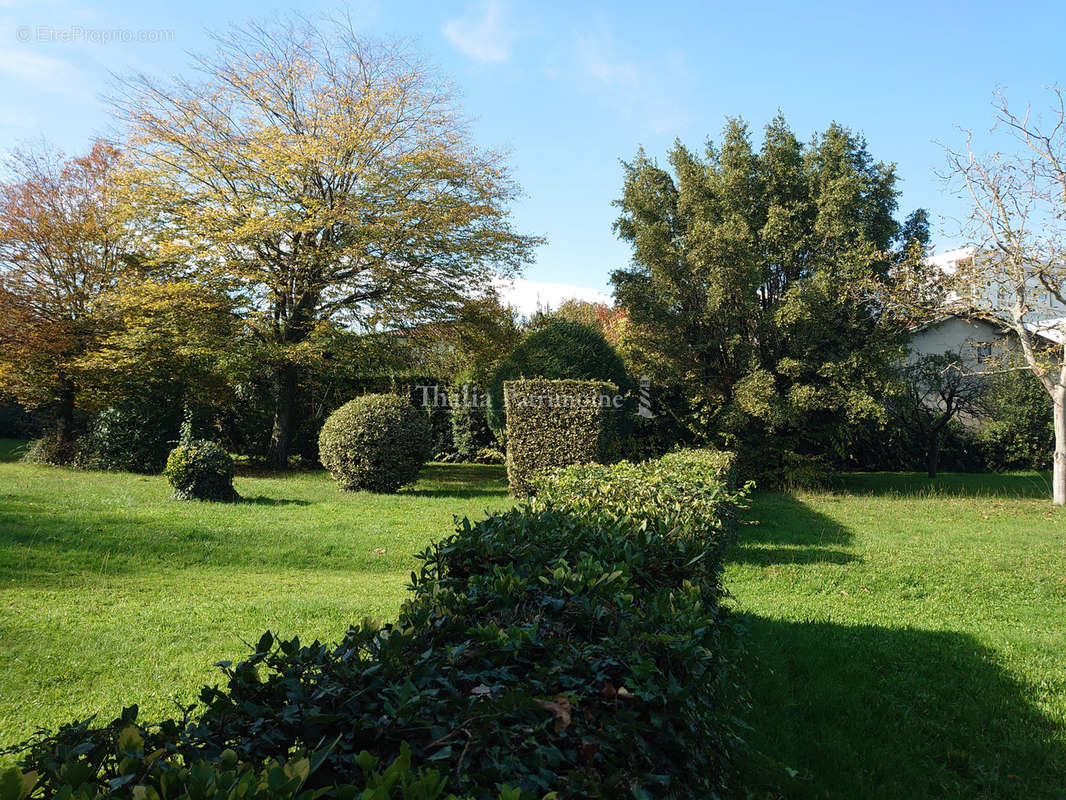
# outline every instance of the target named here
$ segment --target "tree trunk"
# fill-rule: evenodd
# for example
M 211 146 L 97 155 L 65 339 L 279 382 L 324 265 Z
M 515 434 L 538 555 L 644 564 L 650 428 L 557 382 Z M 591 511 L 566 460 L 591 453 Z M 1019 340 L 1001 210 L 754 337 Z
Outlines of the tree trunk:
M 272 467 L 282 470 L 287 469 L 294 430 L 296 422 L 296 398 L 298 383 L 298 370 L 295 365 L 287 364 L 278 368 L 275 374 L 275 411 L 272 430 L 269 459 Z
M 1053 469 L 1053 501 L 1055 505 L 1060 506 L 1066 504 L 1066 389 L 1057 386 L 1053 396 L 1053 411 L 1055 442 Z
M 56 412 L 56 433 L 60 442 L 71 443 L 74 439 L 75 390 L 73 384 L 68 381 L 64 381 L 60 390 Z
M 927 454 L 927 474 L 930 479 L 934 479 L 937 475 L 939 456 L 939 444 L 940 432 L 939 429 L 934 431 L 929 435 Z

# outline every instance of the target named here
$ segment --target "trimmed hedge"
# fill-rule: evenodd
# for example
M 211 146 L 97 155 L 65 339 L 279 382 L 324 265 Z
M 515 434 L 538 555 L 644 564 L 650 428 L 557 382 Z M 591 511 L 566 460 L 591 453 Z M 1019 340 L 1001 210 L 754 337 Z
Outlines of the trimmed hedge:
M 173 487 L 175 498 L 183 500 L 200 500 L 230 502 L 241 499 L 232 484 L 234 473 L 234 462 L 230 455 L 218 444 L 210 441 L 195 440 L 186 444 L 182 444 L 172 450 L 167 460 L 163 473 Z
M 504 386 L 505 400 L 508 407 L 506 460 L 508 479 L 512 493 L 521 497 L 533 492 L 535 478 L 539 473 L 557 467 L 610 460 L 617 446 L 618 417 L 625 412 L 621 407 L 604 407 L 606 401 L 612 402 L 620 395 L 616 385 L 598 381 L 531 379 L 505 382 Z
M 497 369 L 490 381 L 489 394 L 491 401 L 487 416 L 490 426 L 500 434 L 506 429 L 505 382 L 520 379 L 544 378 L 548 379 L 593 380 L 613 383 L 624 394 L 629 390 L 629 380 L 623 361 L 599 331 L 580 323 L 569 321 L 556 321 L 526 337 Z
M 608 516 L 591 513 L 559 495 L 557 508 L 546 499 L 474 522 L 463 520 L 455 534 L 425 551 L 397 623 L 378 629 L 367 622 L 351 629 L 338 646 L 262 637 L 252 656 L 237 665 L 221 662 L 227 682 L 203 689 L 197 717 L 123 732 L 136 722 L 135 708 L 119 723 L 98 730 L 81 723 L 35 741 L 21 753 L 20 769 L 37 772 L 37 797 L 54 797 L 75 775 L 84 797 L 179 797 L 188 783 L 180 764 L 196 764 L 187 776 L 209 790 L 190 797 L 275 797 L 215 791 L 286 760 L 290 768 L 275 775 L 301 777 L 302 797 L 352 798 L 369 765 L 403 759 L 403 775 L 438 782 L 429 794 L 388 790 L 363 796 L 375 798 L 437 798 L 447 791 L 479 800 L 555 797 L 704 798 L 724 795 L 729 756 L 737 743 L 725 700 L 737 689 L 728 661 L 733 634 L 719 606 L 720 542 L 731 534 L 734 507 L 743 497 L 719 485 L 712 500 L 707 455 L 660 465 L 665 481 L 661 499 L 698 472 L 706 517 L 671 526 L 658 507 L 616 509 Z M 113 744 L 123 734 L 135 743 L 132 754 Z M 147 763 L 143 753 L 159 753 L 163 768 Z M 179 778 L 166 778 L 169 764 L 177 765 Z M 169 779 L 176 783 L 173 791 L 160 790 Z
M 393 492 L 415 480 L 422 466 L 432 454 L 432 430 L 427 414 L 411 405 L 406 399 L 390 394 L 371 394 L 356 398 L 333 412 L 324 424 L 319 436 L 319 458 L 345 491 Z
M 610 525 L 636 524 L 635 534 L 652 531 L 664 537 L 676 537 L 693 540 L 694 551 L 713 550 L 717 557 L 707 561 L 712 570 L 703 577 L 708 585 L 717 587 L 717 568 L 721 563 L 721 555 L 731 542 L 736 526 L 737 499 L 751 489 L 749 484 L 737 495 L 735 483 L 735 454 L 728 452 L 706 449 L 678 451 L 654 460 L 637 463 L 622 461 L 611 465 L 589 464 L 572 466 L 543 473 L 534 478 L 535 507 L 559 509 L 594 523 Z

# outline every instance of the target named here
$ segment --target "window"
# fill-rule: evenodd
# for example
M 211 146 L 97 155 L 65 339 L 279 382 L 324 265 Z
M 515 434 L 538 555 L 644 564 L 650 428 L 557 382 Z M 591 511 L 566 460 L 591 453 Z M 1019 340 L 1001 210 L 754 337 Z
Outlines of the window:
M 989 342 L 980 342 L 975 345 L 977 363 L 985 363 L 991 359 L 993 345 Z

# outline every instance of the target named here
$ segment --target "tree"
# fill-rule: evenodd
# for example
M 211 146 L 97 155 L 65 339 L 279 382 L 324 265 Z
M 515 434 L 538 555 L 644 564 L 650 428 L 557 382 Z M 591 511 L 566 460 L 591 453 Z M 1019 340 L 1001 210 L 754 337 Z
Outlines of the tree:
M 502 304 L 497 297 L 491 295 L 474 299 L 457 309 L 453 317 L 435 324 L 420 326 L 403 332 L 412 373 L 433 377 L 450 385 L 457 382 L 474 383 L 482 390 L 495 369 L 519 343 L 522 333 L 518 325 L 516 309 Z
M 318 25 L 299 19 L 270 28 L 253 24 L 216 37 L 217 53 L 195 59 L 202 80 L 161 82 L 142 76 L 127 80 L 116 105 L 131 127 L 129 185 L 132 206 L 148 212 L 157 224 L 156 259 L 180 264 L 193 275 L 224 279 L 250 296 L 276 387 L 271 461 L 284 468 L 298 414 L 295 398 L 308 350 L 301 346 L 320 322 L 362 326 L 440 319 L 489 286 L 495 273 L 516 271 L 540 240 L 515 233 L 508 220 L 508 202 L 518 194 L 500 154 L 476 148 L 447 86 L 400 48 L 360 40 L 348 20 Z
M 229 405 L 235 383 L 248 372 L 253 353 L 241 352 L 240 323 L 234 310 L 236 299 L 192 281 L 144 279 L 123 282 L 99 298 L 99 315 L 107 319 L 106 334 L 76 362 L 79 372 L 89 378 L 90 405 L 100 407 L 140 397 L 173 407 L 179 417 L 183 408 L 205 408 Z
M 528 326 L 531 331 L 539 330 L 558 320 L 581 323 L 600 332 L 612 347 L 618 347 L 623 336 L 627 314 L 623 308 L 602 303 L 583 300 L 576 298 L 569 298 L 564 300 L 555 308 L 546 307 L 537 309 L 529 321 Z
M 907 364 L 900 370 L 905 397 L 899 407 L 902 412 L 900 422 L 919 436 L 925 445 L 928 477 L 935 478 L 938 470 L 941 434 L 953 419 L 983 416 L 987 410 L 987 379 L 972 374 L 958 354 L 947 352 L 941 354 L 920 356 Z
M 790 463 L 823 458 L 846 445 L 845 426 L 882 414 L 880 399 L 901 349 L 902 329 L 882 315 L 876 298 L 905 242 L 900 235 L 923 236 L 919 217 L 904 229 L 894 218 L 898 196 L 894 166 L 873 160 L 862 138 L 835 124 L 803 146 L 780 116 L 767 126 L 760 151 L 753 149 L 745 122 L 728 120 L 720 148 L 709 142 L 702 158 L 677 142 L 669 153 L 670 172 L 642 152 L 626 168 L 616 232 L 634 247 L 631 266 L 612 275 L 617 302 L 628 310 L 638 344 L 657 380 L 682 383 L 692 411 L 688 423 L 697 437 L 741 448 L 762 472 L 788 471 Z
M 1066 95 L 1062 88 L 1051 88 L 1051 108 L 1046 118 L 1027 107 L 1022 115 L 1012 112 L 1004 95 L 997 95 L 994 127 L 989 136 L 1003 139 L 1003 147 L 987 154 L 976 153 L 973 134 L 968 132 L 963 150 L 948 150 L 949 176 L 960 186 L 971 205 L 968 232 L 974 247 L 973 256 L 958 263 L 953 273 L 944 277 L 951 290 L 947 309 L 963 316 L 986 320 L 1007 329 L 1018 346 L 1011 351 L 1012 360 L 995 365 L 985 372 L 1020 369 L 1029 371 L 1046 391 L 1053 411 L 1055 440 L 1053 464 L 1053 504 L 1066 505 L 1066 347 L 1066 331 L 1066 233 Z
M 98 139 L 87 155 L 69 158 L 47 147 L 14 151 L 9 160 L 10 180 L 0 184 L 0 378 L 19 401 L 51 409 L 60 442 L 73 439 L 75 406 L 80 387 L 76 363 L 102 335 L 105 318 L 100 312 L 100 298 L 121 276 L 134 269 L 132 230 L 120 221 L 112 181 L 120 154 L 114 147 Z

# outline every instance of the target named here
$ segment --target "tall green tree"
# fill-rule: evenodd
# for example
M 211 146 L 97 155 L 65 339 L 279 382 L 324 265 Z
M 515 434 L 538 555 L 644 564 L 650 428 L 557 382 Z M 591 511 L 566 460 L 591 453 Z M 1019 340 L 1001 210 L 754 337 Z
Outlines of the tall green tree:
M 761 148 L 754 148 L 746 123 L 736 118 L 727 121 L 720 146 L 709 142 L 701 156 L 677 142 L 669 153 L 667 170 L 641 151 L 626 169 L 616 232 L 634 248 L 631 265 L 612 274 L 617 301 L 628 309 L 634 332 L 662 382 L 679 381 L 685 388 L 691 410 L 689 425 L 700 439 L 741 447 L 764 467 L 785 470 L 792 464 L 833 455 L 847 445 L 847 424 L 882 414 L 879 399 L 900 351 L 902 328 L 882 312 L 882 298 L 910 238 L 928 236 L 920 212 L 901 225 L 896 218 L 898 192 L 894 165 L 873 159 L 862 137 L 835 123 L 807 144 L 801 143 L 780 115 L 766 127 Z

